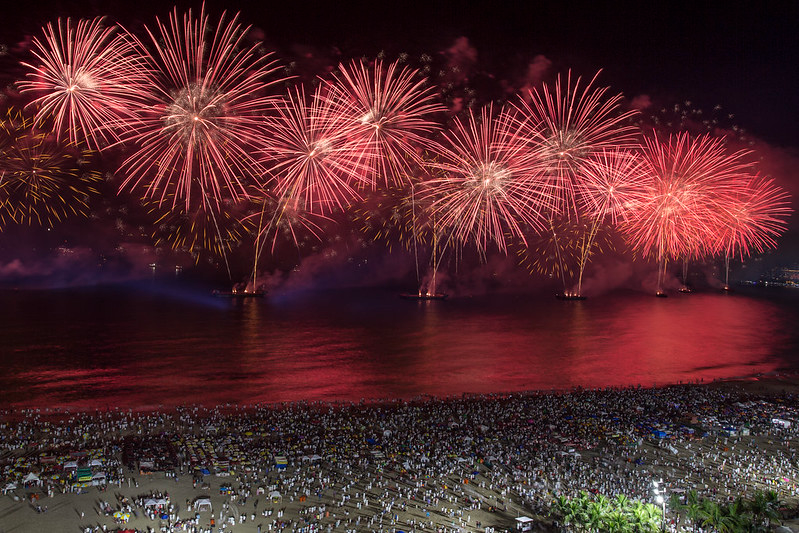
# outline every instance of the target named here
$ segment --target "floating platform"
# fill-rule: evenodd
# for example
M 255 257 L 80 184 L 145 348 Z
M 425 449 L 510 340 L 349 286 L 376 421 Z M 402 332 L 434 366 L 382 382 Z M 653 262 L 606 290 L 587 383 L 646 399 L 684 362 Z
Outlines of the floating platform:
M 224 298 L 261 298 L 266 295 L 266 291 L 261 290 L 251 291 L 235 291 L 237 290 L 227 291 L 215 290 L 211 292 L 213 296 Z
M 588 297 L 582 295 L 574 294 L 569 294 L 557 293 L 555 296 L 557 299 L 571 301 L 577 301 L 584 300 Z
M 446 300 L 449 294 L 441 293 L 401 293 L 400 296 L 401 298 L 411 300 Z

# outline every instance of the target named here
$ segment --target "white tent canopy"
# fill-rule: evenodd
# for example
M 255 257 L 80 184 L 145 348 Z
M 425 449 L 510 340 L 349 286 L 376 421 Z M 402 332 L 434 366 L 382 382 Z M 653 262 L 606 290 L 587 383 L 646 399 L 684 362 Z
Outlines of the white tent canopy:
M 77 469 L 78 465 L 76 461 L 67 461 L 63 466 L 64 470 L 73 469 Z
M 17 484 L 12 482 L 9 482 L 3 487 L 2 492 L 4 495 L 13 490 L 17 489 Z
M 23 483 L 26 484 L 30 483 L 38 485 L 41 485 L 42 483 L 40 479 L 36 474 L 32 473 L 28 473 L 24 479 L 23 478 Z
M 279 491 L 273 491 L 269 494 L 269 498 L 273 500 L 274 501 L 282 500 L 282 497 Z
M 195 510 L 199 512 L 202 511 L 212 511 L 212 506 L 210 498 L 201 497 L 195 500 L 194 505 Z
M 534 520 L 531 518 L 524 516 L 515 518 L 516 524 L 516 531 L 523 532 L 532 531 Z
M 89 464 L 90 467 L 98 466 L 102 466 L 103 464 L 101 460 L 97 459 L 93 459 Z

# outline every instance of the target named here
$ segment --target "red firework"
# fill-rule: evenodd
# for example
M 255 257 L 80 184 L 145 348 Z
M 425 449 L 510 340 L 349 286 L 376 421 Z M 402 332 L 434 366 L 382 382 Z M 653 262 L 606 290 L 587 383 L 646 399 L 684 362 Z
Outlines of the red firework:
M 245 47 L 244 40 L 249 28 L 240 26 L 237 15 L 226 23 L 224 13 L 217 29 L 212 29 L 203 8 L 198 19 L 194 19 L 190 10 L 181 20 L 176 9 L 170 15 L 168 27 L 157 19 L 157 31 L 147 30 L 153 54 L 146 53 L 147 47 L 137 40 L 147 66 L 143 82 L 137 86 L 138 95 L 145 103 L 139 108 L 135 119 L 128 121 L 123 141 L 136 147 L 121 167 L 126 176 L 123 188 L 144 188 L 144 195 L 162 201 L 171 196 L 174 202 L 185 200 L 188 209 L 191 204 L 191 191 L 198 189 L 204 195 L 215 198 L 227 196 L 237 199 L 247 196 L 246 180 L 258 180 L 265 173 L 256 155 L 264 137 L 263 116 L 270 108 L 271 99 L 264 92 L 268 84 L 265 80 L 277 68 L 268 55 L 262 53 L 260 43 Z
M 725 209 L 731 199 L 746 194 L 750 181 L 750 165 L 742 159 L 748 151 L 729 153 L 725 150 L 723 139 L 705 135 L 692 139 L 686 134 L 679 134 L 664 142 L 656 136 L 644 140 L 643 153 L 647 182 L 645 198 L 624 229 L 634 247 L 644 255 L 654 255 L 660 260 L 697 257 L 712 253 L 723 235 Z
M 639 130 L 628 123 L 635 111 L 619 112 L 623 96 L 619 94 L 607 96 L 609 87 L 594 87 L 599 72 L 584 87 L 580 76 L 572 83 L 571 71 L 564 80 L 559 75 L 554 86 L 544 86 L 521 95 L 514 107 L 521 127 L 520 134 L 529 139 L 542 162 L 546 164 L 547 175 L 559 191 L 558 207 L 567 213 L 574 210 L 574 197 L 576 184 L 582 179 L 585 165 L 595 155 L 602 151 L 631 147 Z
M 329 100 L 322 97 L 324 86 L 319 86 L 309 101 L 299 88 L 276 105 L 276 115 L 267 118 L 268 145 L 264 152 L 265 162 L 271 164 L 270 171 L 276 181 L 274 189 L 276 196 L 294 199 L 297 208 L 308 212 L 324 214 L 337 208 L 341 209 L 360 196 L 352 184 L 365 179 L 366 169 L 362 162 L 362 155 L 348 140 L 355 134 L 356 126 L 345 117 L 331 110 Z
M 622 150 L 604 150 L 583 164 L 582 178 L 577 185 L 577 203 L 583 213 L 590 218 L 601 222 L 609 218 L 612 224 L 628 220 L 630 216 L 644 201 L 645 182 L 643 169 L 644 163 L 635 153 Z
M 446 109 L 435 101 L 434 89 L 419 74 L 417 70 L 399 66 L 397 61 L 385 67 L 379 59 L 371 67 L 360 61 L 354 61 L 349 65 L 341 65 L 333 83 L 329 84 L 328 98 L 333 109 L 355 126 L 354 134 L 351 138 L 352 149 L 360 153 L 363 163 L 367 168 L 367 175 L 373 187 L 380 178 L 387 184 L 403 182 L 409 173 L 409 161 L 420 162 L 420 148 L 438 149 L 436 145 L 428 136 L 440 127 L 432 119 L 435 114 Z
M 742 260 L 753 252 L 761 253 L 766 249 L 776 247 L 776 238 L 786 230 L 786 218 L 792 212 L 789 195 L 771 180 L 754 176 L 748 183 L 723 206 L 724 210 L 723 225 L 720 231 L 719 250 L 728 257 L 738 256 Z
M 75 24 L 69 19 L 44 26 L 44 39 L 34 38 L 32 51 L 37 64 L 22 63 L 29 69 L 28 80 L 20 82 L 21 91 L 40 95 L 28 105 L 37 107 L 36 121 L 40 123 L 51 118 L 57 136 L 66 130 L 72 143 L 84 141 L 99 149 L 118 138 L 114 130 L 122 116 L 130 118 L 135 99 L 134 93 L 131 88 L 141 84 L 143 69 L 141 62 L 133 52 L 132 40 L 112 26 L 106 27 L 101 17 L 90 21 L 82 19 Z
M 490 105 L 477 115 L 471 111 L 466 121 L 455 118 L 453 129 L 444 135 L 449 144 L 441 152 L 439 160 L 428 165 L 443 172 L 443 176 L 434 178 L 426 183 L 425 197 L 432 196 L 431 209 L 439 224 L 450 229 L 452 236 L 462 242 L 474 242 L 480 251 L 484 251 L 491 240 L 502 250 L 506 250 L 506 231 L 524 241 L 523 225 L 542 230 L 545 226 L 543 213 L 550 207 L 554 198 L 551 189 L 542 183 L 540 161 L 529 151 L 527 141 L 520 136 L 506 113 L 495 116 Z

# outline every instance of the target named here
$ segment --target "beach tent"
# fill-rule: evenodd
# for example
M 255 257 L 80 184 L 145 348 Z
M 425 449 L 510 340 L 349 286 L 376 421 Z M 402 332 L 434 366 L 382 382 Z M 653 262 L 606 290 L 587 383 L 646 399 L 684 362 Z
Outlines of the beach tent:
M 515 519 L 516 525 L 515 531 L 519 532 L 523 532 L 532 531 L 534 520 L 529 517 L 523 516 Z
M 149 507 L 153 507 L 157 506 L 157 503 L 155 499 L 150 498 L 145 500 L 144 505 L 145 508 Z
M 42 484 L 41 480 L 36 474 L 32 473 L 28 473 L 26 477 L 23 479 L 23 483 L 25 486 L 34 485 L 41 486 Z
M 79 467 L 76 461 L 67 461 L 63 466 L 64 471 L 71 470 L 75 470 Z
M 2 491 L 3 495 L 5 495 L 14 490 L 18 488 L 17 487 L 16 483 L 10 482 L 3 487 Z
M 196 499 L 194 503 L 194 507 L 197 512 L 208 511 L 212 511 L 212 507 L 211 500 L 206 497 L 201 497 Z
M 106 480 L 106 476 L 105 472 L 99 472 L 92 475 L 91 480 L 93 485 L 104 485 L 108 482 Z
M 269 496 L 271 500 L 273 503 L 277 503 L 281 501 L 282 499 L 280 492 L 276 491 L 272 491 Z
M 98 459 L 93 459 L 89 464 L 90 467 L 100 466 L 100 468 L 103 464 L 104 463 L 100 460 Z
M 321 461 L 322 457 L 321 456 L 317 454 L 312 454 L 314 455 L 306 455 L 302 456 L 302 460 L 303 462 L 308 461 L 314 462 L 319 461 Z

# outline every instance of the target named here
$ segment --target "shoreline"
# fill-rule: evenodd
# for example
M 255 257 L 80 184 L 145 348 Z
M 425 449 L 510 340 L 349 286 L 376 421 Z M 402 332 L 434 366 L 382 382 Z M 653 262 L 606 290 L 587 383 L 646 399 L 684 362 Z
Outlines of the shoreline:
M 236 411 L 260 409 L 280 409 L 296 406 L 327 408 L 332 407 L 337 408 L 358 406 L 365 407 L 380 405 L 386 406 L 430 402 L 446 402 L 471 398 L 478 399 L 499 399 L 517 396 L 529 397 L 567 394 L 583 391 L 612 391 L 661 389 L 682 386 L 693 386 L 719 388 L 735 385 L 743 390 L 757 390 L 766 394 L 788 393 L 799 394 L 799 371 L 789 370 L 775 371 L 744 376 L 734 376 L 714 379 L 710 381 L 703 380 L 644 385 L 634 384 L 594 388 L 578 386 L 567 388 L 528 389 L 487 393 L 477 393 L 467 392 L 442 396 L 422 394 L 406 398 L 362 398 L 358 400 L 309 400 L 237 404 L 229 403 L 215 404 L 195 403 L 167 405 L 159 404 L 137 407 L 112 407 L 108 405 L 103 408 L 86 409 L 66 407 L 38 407 L 22 405 L 0 409 L 0 419 L 8 417 L 13 413 L 24 413 L 33 412 L 49 415 L 68 415 L 86 413 L 127 412 L 144 414 L 169 412 L 178 409 L 190 409 L 197 408 L 230 411 Z

